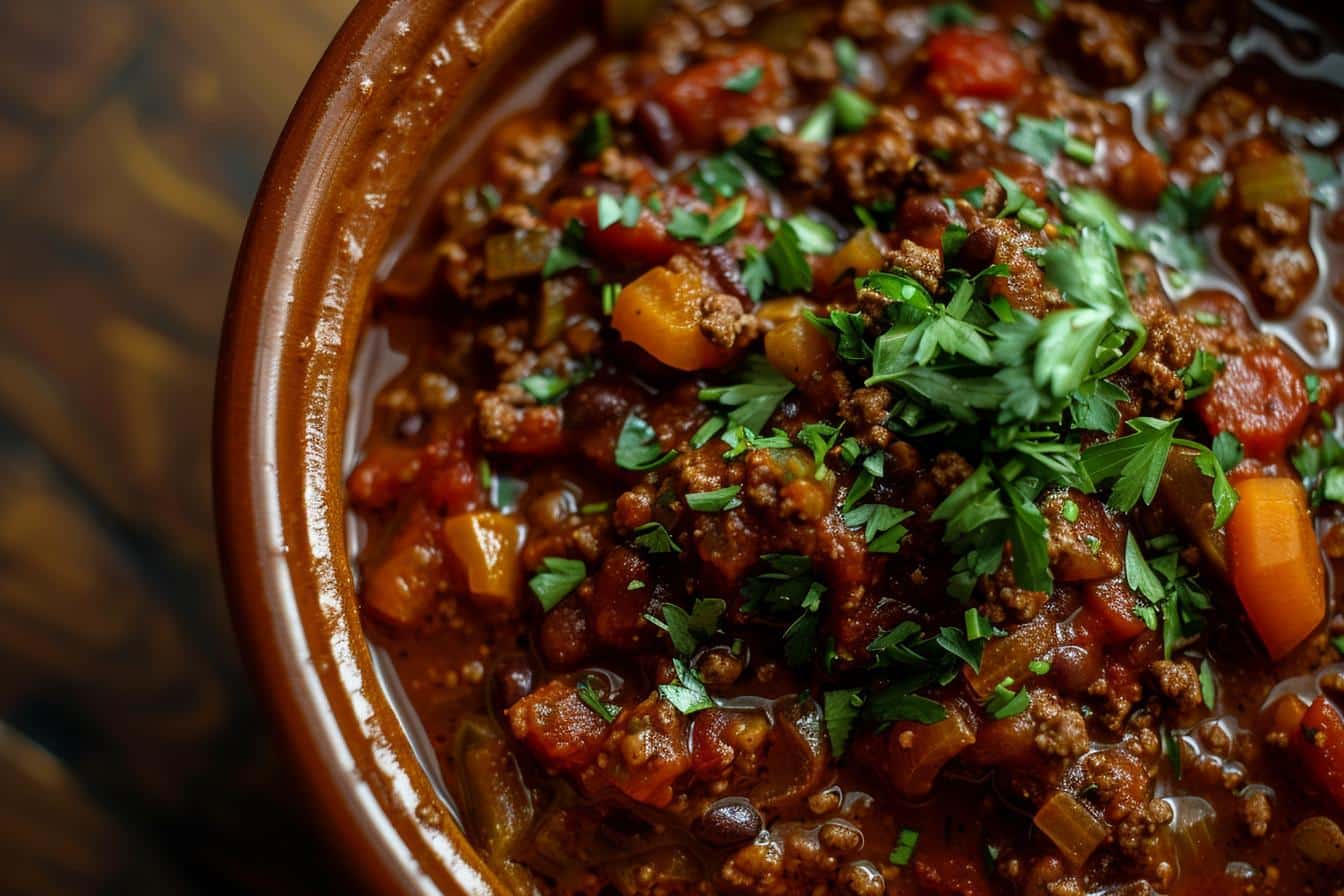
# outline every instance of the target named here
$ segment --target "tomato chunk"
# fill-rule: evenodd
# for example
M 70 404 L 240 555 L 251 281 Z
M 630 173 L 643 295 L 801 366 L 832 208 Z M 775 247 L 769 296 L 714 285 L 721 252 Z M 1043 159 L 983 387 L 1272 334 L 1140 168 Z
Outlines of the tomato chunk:
M 421 503 L 416 502 L 410 508 L 388 545 L 386 551 L 368 571 L 362 595 L 365 609 L 385 622 L 400 626 L 410 626 L 422 620 L 433 609 L 442 574 L 442 556 L 437 535 L 438 521 Z
M 1230 357 L 1208 392 L 1197 400 L 1196 409 L 1211 433 L 1230 432 L 1242 442 L 1249 456 L 1262 460 L 1271 460 L 1281 455 L 1299 435 L 1309 410 L 1309 402 L 1303 380 L 1304 371 L 1301 364 L 1281 344 L 1275 343 Z
M 1304 489 L 1297 480 L 1284 477 L 1255 477 L 1238 481 L 1239 502 L 1227 524 L 1229 560 L 1234 586 L 1251 622 L 1273 659 L 1277 660 L 1288 654 L 1320 625 L 1326 612 L 1325 577 L 1322 559 Z
M 762 47 L 750 46 L 735 55 L 702 63 L 659 83 L 653 90 L 653 98 L 667 109 L 689 146 L 699 148 L 713 146 L 725 121 L 750 120 L 762 110 L 774 107 L 788 84 L 787 72 L 780 56 Z M 744 93 L 729 89 L 724 85 L 735 77 L 749 73 L 759 66 L 761 72 L 760 81 Z
M 1318 696 L 1302 718 L 1301 725 L 1305 761 L 1315 781 L 1335 802 L 1340 808 L 1344 809 L 1344 717 L 1322 696 Z
M 588 766 L 596 757 L 609 727 L 599 715 L 582 701 L 573 681 L 557 678 L 508 708 L 505 713 L 514 736 L 524 743 L 543 764 L 553 771 L 577 772 Z
M 603 760 L 592 767 L 584 777 L 590 785 L 598 778 L 604 779 L 632 799 L 661 809 L 672 801 L 674 782 L 692 767 L 686 727 L 686 717 L 655 693 L 638 705 L 622 712 L 613 725 L 601 748 Z
M 930 69 L 928 83 L 936 92 L 956 97 L 976 97 L 990 99 L 1005 99 L 1015 97 L 1026 77 L 1026 69 L 1008 38 L 998 33 L 979 32 L 968 28 L 953 28 L 935 34 L 927 44 Z
M 680 243 L 668 235 L 662 222 L 649 209 L 643 209 L 633 228 L 618 222 L 599 230 L 596 198 L 566 198 L 557 201 L 552 207 L 549 217 L 553 224 L 562 228 L 569 220 L 577 220 L 585 226 L 585 244 L 599 260 L 637 267 L 647 267 L 664 264 L 681 249 Z

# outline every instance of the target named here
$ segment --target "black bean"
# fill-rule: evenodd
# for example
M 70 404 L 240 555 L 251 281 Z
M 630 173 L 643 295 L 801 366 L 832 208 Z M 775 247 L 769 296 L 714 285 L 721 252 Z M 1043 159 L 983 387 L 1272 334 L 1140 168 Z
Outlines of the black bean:
M 693 824 L 693 831 L 699 839 L 706 843 L 717 846 L 730 846 L 753 839 L 762 829 L 762 819 L 752 804 L 746 798 L 732 797 L 720 800 L 709 807 Z

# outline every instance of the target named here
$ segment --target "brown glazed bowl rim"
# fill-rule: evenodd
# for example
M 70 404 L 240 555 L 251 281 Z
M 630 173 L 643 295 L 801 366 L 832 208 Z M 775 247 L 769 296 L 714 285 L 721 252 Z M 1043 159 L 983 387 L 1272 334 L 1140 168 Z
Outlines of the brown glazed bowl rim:
M 342 465 L 347 392 L 368 289 L 397 217 L 436 144 L 486 89 L 489 80 L 548 7 L 546 0 L 361 0 L 321 60 L 288 121 L 259 190 L 240 252 L 224 326 L 215 397 L 214 457 L 216 514 L 222 563 L 234 621 L 253 678 L 319 825 L 366 892 L 443 893 L 483 896 L 506 891 L 463 836 L 416 756 L 379 680 L 360 624 L 346 545 Z

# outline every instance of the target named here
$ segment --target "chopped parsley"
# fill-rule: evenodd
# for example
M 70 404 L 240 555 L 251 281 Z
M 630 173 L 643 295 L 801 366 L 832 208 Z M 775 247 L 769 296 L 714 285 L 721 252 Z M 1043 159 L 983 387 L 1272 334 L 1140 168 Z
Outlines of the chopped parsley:
M 909 828 L 902 828 L 898 835 L 897 843 L 889 855 L 890 863 L 897 866 L 905 866 L 909 864 L 915 851 L 919 837 L 919 831 Z
M 527 376 L 518 381 L 518 385 L 543 404 L 552 403 L 561 397 L 568 391 L 572 384 L 569 378 L 546 371 Z
M 1293 465 L 1302 477 L 1314 507 L 1326 501 L 1344 502 L 1344 446 L 1335 434 L 1327 430 L 1322 432 L 1320 443 L 1302 442 L 1294 452 L 1291 458 Z
M 996 687 L 986 702 L 985 709 L 996 721 L 1018 715 L 1027 710 L 1031 704 L 1030 694 L 1023 688 L 1013 692 L 1012 687 L 1015 683 L 1013 677 L 1005 677 Z
M 1171 768 L 1174 779 L 1180 781 L 1183 776 L 1183 761 L 1180 738 L 1176 733 L 1164 728 L 1162 732 L 1163 751 Z
M 716 403 L 728 409 L 727 419 L 754 432 L 761 432 L 779 404 L 793 389 L 793 383 L 783 376 L 761 355 L 751 355 L 737 372 L 738 382 L 725 386 L 708 387 L 699 391 L 699 400 Z
M 582 561 L 567 558 L 547 557 L 542 560 L 542 569 L 529 580 L 529 587 L 545 611 L 550 611 L 565 597 L 582 583 L 587 573 L 586 568 Z
M 836 39 L 833 44 L 833 52 L 842 80 L 851 87 L 857 83 L 859 75 L 858 69 L 859 61 L 858 49 L 854 42 L 848 37 L 843 36 Z
M 691 181 L 703 201 L 713 203 L 719 199 L 732 199 L 745 189 L 746 180 L 742 171 L 730 155 L 709 157 L 700 161 L 690 176 Z
M 1147 601 L 1135 607 L 1134 613 L 1151 630 L 1161 630 L 1163 637 L 1164 657 L 1170 659 L 1176 646 L 1203 630 L 1205 615 L 1212 605 L 1209 597 L 1197 581 L 1196 575 L 1181 562 L 1179 548 L 1173 536 L 1148 541 L 1147 548 L 1154 553 L 1151 557 L 1145 555 L 1131 532 L 1127 537 L 1125 553 L 1125 574 L 1127 584 Z
M 605 722 L 610 723 L 614 721 L 621 709 L 617 706 L 605 703 L 597 693 L 592 683 L 594 676 L 589 675 L 582 678 L 578 681 L 575 687 L 577 694 L 582 702 L 600 716 Z
M 578 152 L 584 159 L 595 159 L 606 149 L 613 144 L 613 132 L 610 114 L 605 109 L 598 109 L 592 116 L 584 127 L 579 133 L 576 141 Z
M 549 279 L 557 274 L 588 264 L 582 252 L 586 235 L 584 225 L 576 219 L 570 219 L 562 231 L 559 242 L 550 250 L 543 264 L 541 275 L 543 279 Z
M 1199 677 L 1202 699 L 1206 707 L 1211 711 L 1215 711 L 1217 696 L 1216 683 L 1212 666 L 1208 659 L 1204 658 L 1201 662 L 1199 670 Z
M 868 550 L 872 553 L 895 553 L 899 551 L 901 541 L 909 532 L 901 523 L 913 515 L 910 511 L 879 504 L 867 504 L 858 506 L 844 513 L 843 517 L 845 524 L 851 528 L 864 527 Z
M 690 715 L 703 710 L 712 708 L 716 705 L 708 693 L 703 681 L 695 671 L 680 658 L 673 658 L 673 664 L 678 678 L 674 683 L 660 685 L 658 689 L 661 697 L 684 715 Z
M 680 553 L 681 549 L 664 526 L 660 523 L 653 521 L 637 527 L 634 531 L 635 536 L 634 543 L 651 554 L 668 553 Z
M 659 444 L 653 426 L 633 412 L 626 417 L 618 436 L 614 458 L 617 465 L 622 469 L 634 471 L 648 471 L 661 466 L 677 456 L 677 452 L 671 449 L 664 451 Z
M 691 510 L 699 512 L 718 512 L 734 509 L 741 506 L 741 502 L 737 497 L 742 487 L 741 485 L 732 485 L 710 491 L 687 493 L 685 499 L 688 506 Z
M 967 25 L 974 24 L 978 18 L 976 12 L 966 2 L 945 2 L 931 5 L 928 10 L 927 19 L 929 27 L 934 30 L 939 30 L 960 25 Z
M 693 240 L 704 246 L 717 245 L 727 241 L 733 234 L 737 225 L 742 221 L 745 212 L 746 196 L 740 196 L 712 217 L 704 212 L 690 212 L 683 208 L 674 208 L 667 229 L 668 235 L 681 240 Z
M 675 649 L 683 656 L 689 657 L 694 654 L 701 644 L 717 632 L 720 619 L 726 609 L 726 603 L 721 598 L 695 599 L 690 614 L 675 604 L 663 604 L 661 608 L 662 619 L 646 613 L 644 619 L 667 633 Z
M 1068 142 L 1068 125 L 1065 119 L 1061 117 L 1048 120 L 1026 115 L 1017 115 L 1016 126 L 1008 141 L 1010 146 L 1027 155 L 1042 166 L 1049 165 Z
M 723 85 L 725 90 L 743 94 L 747 94 L 754 90 L 762 81 L 764 72 L 763 66 L 758 64 L 745 69 L 725 81 Z
M 742 587 L 742 594 L 746 599 L 741 611 L 749 614 L 762 615 L 787 623 L 784 639 L 786 658 L 790 665 L 800 666 L 810 662 L 814 652 L 819 624 L 817 616 L 826 587 L 814 577 L 811 561 L 806 556 L 789 554 L 767 554 L 761 558 L 767 570 L 747 578 Z
M 635 227 L 639 220 L 642 208 L 639 198 L 630 194 L 619 200 L 613 196 L 605 193 L 599 196 L 597 202 L 597 221 L 599 230 L 605 230 L 618 223 L 627 228 Z
M 838 758 L 844 754 L 854 722 L 859 718 L 864 701 L 860 688 L 824 692 L 823 705 L 825 722 L 832 755 Z

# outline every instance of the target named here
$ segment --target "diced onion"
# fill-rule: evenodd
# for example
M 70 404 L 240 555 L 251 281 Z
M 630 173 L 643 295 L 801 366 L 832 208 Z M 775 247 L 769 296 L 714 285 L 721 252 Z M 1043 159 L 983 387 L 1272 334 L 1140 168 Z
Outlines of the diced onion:
M 485 276 L 492 281 L 539 274 L 543 270 L 547 257 L 557 241 L 554 232 L 549 230 L 515 230 L 508 233 L 492 235 L 486 239 L 484 244 Z
M 1253 212 L 1270 204 L 1291 206 L 1309 202 L 1310 197 L 1308 180 L 1301 162 L 1296 155 L 1282 154 L 1249 161 L 1237 167 L 1234 173 L 1238 203 L 1244 211 Z
M 1036 826 L 1051 839 L 1066 859 L 1076 867 L 1081 867 L 1108 835 L 1110 829 L 1075 797 L 1062 791 L 1054 794 L 1041 806 L 1033 820 Z

